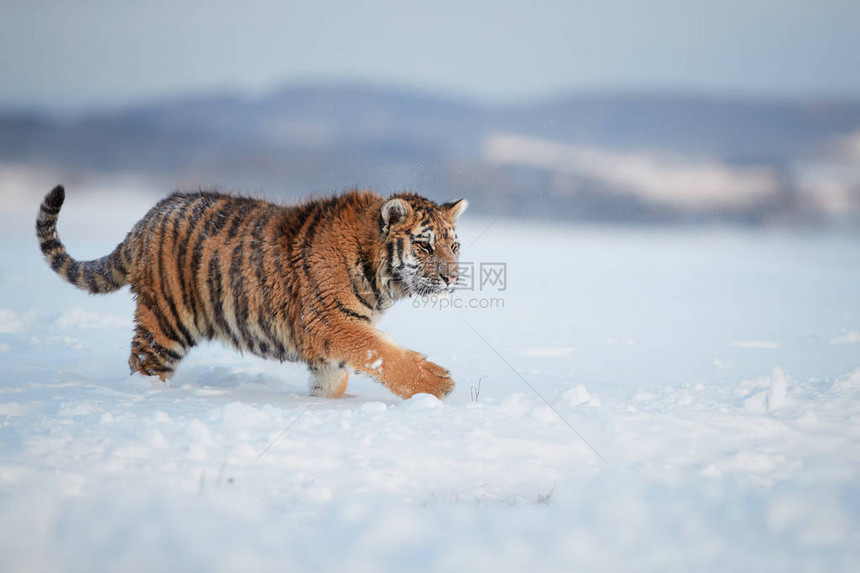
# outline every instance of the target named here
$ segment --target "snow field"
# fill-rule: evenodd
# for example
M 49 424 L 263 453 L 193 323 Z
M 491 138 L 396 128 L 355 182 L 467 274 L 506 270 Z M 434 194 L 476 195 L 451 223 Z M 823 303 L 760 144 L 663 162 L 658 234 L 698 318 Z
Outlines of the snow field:
M 464 260 L 506 263 L 507 287 L 457 293 L 459 298 L 501 297 L 504 308 L 441 308 L 401 302 L 379 324 L 395 340 L 450 368 L 459 386 L 445 402 L 423 394 L 403 402 L 369 379 L 354 375 L 344 400 L 308 397 L 305 368 L 242 356 L 215 343 L 193 349 L 169 386 L 126 373 L 133 304 L 127 291 L 104 297 L 86 296 L 53 276 L 39 257 L 28 214 L 1 214 L 0 255 L 0 571 L 117 571 L 183 570 L 516 571 L 852 571 L 860 556 L 860 353 L 859 244 L 855 238 L 744 233 L 737 231 L 571 229 L 499 222 L 462 255 Z M 59 223 L 61 235 L 76 258 L 100 256 L 117 242 L 149 203 L 138 199 L 123 214 L 111 211 L 110 196 L 70 198 Z M 473 221 L 459 232 L 465 246 L 488 224 Z

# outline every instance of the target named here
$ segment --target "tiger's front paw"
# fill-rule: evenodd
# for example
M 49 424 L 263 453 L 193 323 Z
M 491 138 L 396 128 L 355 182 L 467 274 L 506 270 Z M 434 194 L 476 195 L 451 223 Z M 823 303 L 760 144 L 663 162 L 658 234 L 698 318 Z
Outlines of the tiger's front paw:
M 404 395 L 404 398 L 408 398 L 415 394 L 422 393 L 430 394 L 440 399 L 446 397 L 453 389 L 455 385 L 448 370 L 443 367 L 428 360 L 418 353 L 414 353 L 417 359 L 416 375 L 413 383 L 409 389 L 408 395 Z

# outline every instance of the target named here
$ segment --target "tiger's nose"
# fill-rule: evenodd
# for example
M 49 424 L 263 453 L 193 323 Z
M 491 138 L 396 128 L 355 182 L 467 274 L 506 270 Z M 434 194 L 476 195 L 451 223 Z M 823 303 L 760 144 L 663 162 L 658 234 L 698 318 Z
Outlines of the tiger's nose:
M 456 282 L 457 280 L 457 275 L 455 274 L 449 274 L 443 273 L 442 275 L 441 273 L 441 278 L 445 281 L 446 285 L 451 285 L 451 284 Z

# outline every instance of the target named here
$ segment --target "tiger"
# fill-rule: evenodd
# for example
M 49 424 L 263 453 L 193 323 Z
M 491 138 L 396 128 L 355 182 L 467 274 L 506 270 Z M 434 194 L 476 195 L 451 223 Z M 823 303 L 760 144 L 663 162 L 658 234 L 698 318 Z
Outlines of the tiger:
M 403 399 L 422 392 L 444 399 L 455 387 L 449 371 L 418 352 L 401 347 L 374 326 L 386 309 L 401 298 L 451 293 L 458 281 L 459 246 L 455 223 L 469 205 L 466 199 L 438 204 L 413 192 L 400 192 L 384 198 L 372 191 L 354 189 L 342 194 L 313 199 L 293 205 L 281 205 L 254 198 L 208 190 L 172 193 L 152 207 L 108 256 L 82 262 L 70 257 L 57 232 L 57 219 L 65 198 L 65 188 L 59 184 L 45 196 L 37 216 L 36 231 L 42 253 L 51 270 L 76 287 L 93 294 L 109 293 L 129 285 L 136 304 L 129 365 L 131 372 L 157 377 L 168 384 L 182 358 L 201 340 L 218 340 L 239 351 L 278 361 L 304 362 L 310 371 L 310 395 L 335 398 L 343 397 L 351 371 L 370 376 Z

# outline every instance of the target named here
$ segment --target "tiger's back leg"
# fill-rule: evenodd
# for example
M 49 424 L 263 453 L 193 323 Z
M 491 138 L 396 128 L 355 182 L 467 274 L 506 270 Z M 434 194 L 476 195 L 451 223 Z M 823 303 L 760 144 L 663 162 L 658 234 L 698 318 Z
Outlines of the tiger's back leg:
M 161 314 L 156 306 L 148 304 L 144 298 L 139 298 L 135 314 L 135 332 L 132 340 L 129 364 L 132 373 L 137 372 L 149 376 L 157 376 L 163 381 L 168 381 L 172 376 L 178 364 L 194 344 L 193 340 L 185 340 L 176 331 L 165 317 Z
M 339 398 L 343 396 L 348 384 L 349 372 L 346 368 L 344 363 L 330 362 L 321 362 L 323 363 L 309 365 L 310 372 L 311 376 L 310 381 L 310 391 L 311 395 L 316 396 L 334 398 Z

